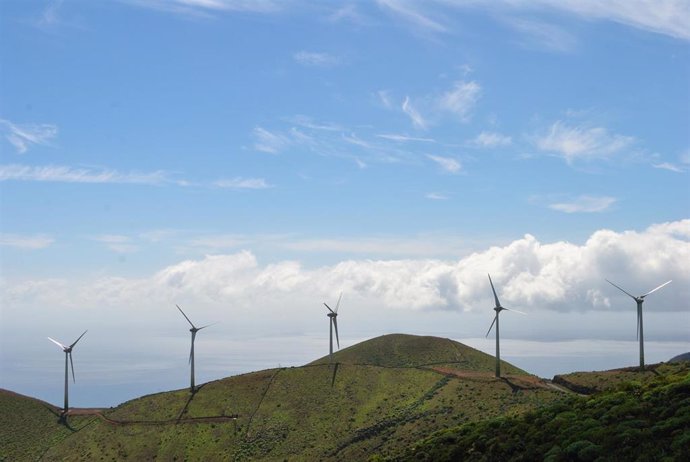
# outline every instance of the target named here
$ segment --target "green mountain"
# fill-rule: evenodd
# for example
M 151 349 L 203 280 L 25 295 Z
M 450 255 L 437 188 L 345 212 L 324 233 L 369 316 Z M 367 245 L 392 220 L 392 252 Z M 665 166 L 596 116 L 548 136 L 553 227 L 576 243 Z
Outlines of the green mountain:
M 369 340 L 334 354 L 335 365 L 329 365 L 327 356 L 304 366 L 263 370 L 203 384 L 195 394 L 180 390 L 145 396 L 106 410 L 74 410 L 68 418 L 69 427 L 59 424 L 53 406 L 9 393 L 0 394 L 0 412 L 2 416 L 0 460 L 224 460 L 366 460 L 372 457 L 403 457 L 407 449 L 437 431 L 501 416 L 514 416 L 565 399 L 570 393 L 504 362 L 505 378 L 493 378 L 494 357 L 447 339 L 395 334 Z

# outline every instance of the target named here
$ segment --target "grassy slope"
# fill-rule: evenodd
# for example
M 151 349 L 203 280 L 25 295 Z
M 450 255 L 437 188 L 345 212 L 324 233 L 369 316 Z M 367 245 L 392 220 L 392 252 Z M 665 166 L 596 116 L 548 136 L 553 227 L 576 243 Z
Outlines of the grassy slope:
M 8 391 L 0 389 L 0 460 L 5 461 L 30 460 L 38 460 L 47 449 L 93 422 L 96 417 L 86 416 L 72 419 L 70 423 L 71 428 L 58 424 L 60 410 L 45 402 Z
M 517 413 L 563 397 L 516 368 L 509 369 L 517 375 L 504 381 L 491 378 L 494 358 L 447 339 L 393 335 L 373 339 L 338 353 L 336 357 L 340 363 L 334 380 L 332 367 L 320 360 L 304 367 L 275 369 L 237 376 L 205 384 L 190 401 L 186 390 L 150 395 L 126 403 L 106 413 L 108 418 L 129 423 L 125 425 L 98 422 L 52 448 L 46 455 L 46 460 L 59 460 L 69 454 L 73 460 L 142 460 L 156 457 L 162 460 L 284 460 L 361 460 L 376 452 L 392 456 L 430 433 L 456 424 L 508 413 Z M 189 423 L 190 418 L 238 415 L 237 419 Z M 443 372 L 419 366 L 435 362 Z M 165 423 L 182 416 L 179 424 Z
M 665 364 L 653 366 L 643 373 L 630 370 L 611 371 L 606 373 L 585 373 L 569 374 L 569 379 L 582 385 L 596 384 L 602 391 L 588 397 L 572 396 L 566 400 L 522 415 L 498 418 L 449 428 L 419 442 L 408 449 L 405 455 L 394 460 L 439 462 L 455 460 L 488 461 L 494 460 L 509 461 L 547 460 L 552 461 L 586 461 L 651 460 L 668 461 L 683 460 L 690 452 L 690 362 L 676 364 Z
M 334 353 L 334 361 L 346 364 L 359 364 L 376 365 L 384 367 L 418 367 L 428 365 L 444 365 L 460 370 L 494 372 L 495 366 L 495 361 L 494 357 L 473 348 L 449 339 L 429 336 L 418 336 L 403 334 L 390 334 L 371 339 Z M 527 374 L 526 372 L 502 360 L 502 370 L 507 374 Z M 329 363 L 329 356 L 324 356 L 311 364 L 325 364 Z

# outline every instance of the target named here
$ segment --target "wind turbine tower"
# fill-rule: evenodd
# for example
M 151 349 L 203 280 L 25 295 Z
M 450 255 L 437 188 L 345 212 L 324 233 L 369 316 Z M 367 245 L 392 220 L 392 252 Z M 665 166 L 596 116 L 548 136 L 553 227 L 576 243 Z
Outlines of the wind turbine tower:
M 193 393 L 195 392 L 195 368 L 194 347 L 194 343 L 197 332 L 209 326 L 209 325 L 204 326 L 197 328 L 178 305 L 176 306 L 191 326 L 190 330 L 191 334 L 191 347 L 189 361 L 190 366 L 191 364 L 190 379 L 190 392 Z
M 495 323 L 496 328 L 495 330 L 496 342 L 496 353 L 495 357 L 496 361 L 495 370 L 495 374 L 496 378 L 501 377 L 500 364 L 500 346 L 499 323 L 499 315 L 501 311 L 505 310 L 514 312 L 525 315 L 526 314 L 518 310 L 510 309 L 506 308 L 501 305 L 492 282 L 490 275 L 488 275 L 491 287 L 495 300 L 495 305 L 494 309 L 496 312 L 494 319 L 486 335 L 487 338 Z
M 605 280 L 637 302 L 637 337 L 639 341 L 639 367 L 644 369 L 644 352 L 643 321 L 642 308 L 645 297 L 667 285 L 673 281 L 670 280 L 666 282 L 646 293 L 637 297 L 629 293 L 617 285 L 607 279 Z
M 62 415 L 64 419 L 64 417 L 67 413 L 69 409 L 68 390 L 68 363 L 70 367 L 71 366 L 73 381 L 76 382 L 75 377 L 72 356 L 72 350 L 79 340 L 84 336 L 87 331 L 84 331 L 70 346 L 66 346 L 55 340 L 49 337 L 48 339 L 62 349 L 65 354 L 65 368 L 64 391 L 64 406 Z
M 333 332 L 335 328 L 336 341 L 339 350 L 339 343 L 337 321 L 338 311 L 342 296 L 342 293 L 341 293 L 338 300 L 336 305 L 335 310 L 331 309 L 329 305 L 325 303 L 324 304 L 329 311 L 330 312 L 326 314 L 329 318 L 330 334 L 330 342 L 329 357 L 330 363 L 333 363 Z

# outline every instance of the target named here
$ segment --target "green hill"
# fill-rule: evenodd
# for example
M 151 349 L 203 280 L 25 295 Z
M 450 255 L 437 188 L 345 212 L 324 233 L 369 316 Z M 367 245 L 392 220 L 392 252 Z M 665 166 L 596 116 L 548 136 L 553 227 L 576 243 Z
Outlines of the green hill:
M 564 398 L 564 392 L 553 389 L 549 384 L 506 363 L 507 378 L 493 378 L 493 357 L 448 339 L 395 334 L 372 339 L 336 353 L 337 366 L 328 365 L 326 357 L 305 366 L 265 370 L 206 383 L 192 396 L 186 389 L 140 397 L 94 416 L 74 417 L 69 419 L 97 419 L 79 427 L 65 438 L 48 445 L 43 460 L 336 460 L 367 460 L 372 453 L 394 458 L 411 445 L 433 432 L 465 423 L 506 415 L 516 415 Z M 9 420 L 33 420 L 16 413 Z M 64 430 L 53 420 L 55 431 Z
M 439 462 L 460 460 L 483 461 L 530 461 L 534 460 L 557 461 L 685 461 L 690 451 L 690 362 L 654 365 L 643 372 L 631 370 L 609 371 L 604 377 L 611 380 L 609 384 L 601 380 L 602 373 L 579 373 L 569 378 L 583 387 L 596 382 L 602 389 L 589 397 L 571 396 L 567 399 L 521 415 L 502 417 L 464 424 L 438 432 L 410 447 L 404 455 L 394 460 Z
M 68 427 L 59 423 L 60 409 L 42 401 L 5 390 L 0 389 L 0 461 L 39 460 L 44 452 L 61 441 L 71 436 L 94 420 L 95 416 L 81 416 L 70 419 Z
M 354 365 L 374 365 L 382 367 L 406 367 L 445 366 L 460 370 L 484 372 L 494 372 L 495 366 L 495 357 L 450 339 L 430 336 L 419 336 L 403 334 L 390 334 L 371 339 L 334 353 L 333 360 L 338 363 Z M 527 374 L 526 372 L 502 360 L 502 370 L 507 374 Z M 325 364 L 329 363 L 329 357 L 325 356 L 310 364 Z

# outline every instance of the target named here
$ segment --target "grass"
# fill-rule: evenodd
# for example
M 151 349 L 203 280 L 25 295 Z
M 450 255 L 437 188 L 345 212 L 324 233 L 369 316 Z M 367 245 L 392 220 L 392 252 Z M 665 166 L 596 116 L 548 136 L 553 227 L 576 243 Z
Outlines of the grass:
M 59 423 L 60 409 L 42 401 L 0 389 L 0 461 L 39 460 L 50 447 L 57 445 L 65 439 L 75 434 L 96 421 L 97 417 L 87 416 L 69 417 L 67 426 Z
M 7 452 L 6 460 L 34 460 L 44 453 L 44 460 L 120 461 L 127 460 L 366 460 L 373 456 L 394 459 L 406 456 L 406 451 L 434 433 L 494 419 L 510 419 L 569 400 L 569 394 L 550 389 L 543 381 L 505 363 L 508 378 L 493 378 L 493 357 L 447 339 L 394 334 L 370 340 L 336 353 L 337 367 L 325 363 L 323 358 L 305 366 L 264 370 L 206 383 L 194 394 L 181 390 L 144 396 L 103 412 L 103 417 L 86 417 L 78 431 L 70 432 L 56 424 L 56 417 L 40 405 L 36 409 L 33 401 L 23 397 L 16 410 L 7 416 L 2 429 L 3 447 L 14 448 L 37 444 L 36 449 Z M 37 443 L 39 437 L 13 430 L 20 424 L 52 436 Z M 568 376 L 568 380 L 584 384 L 595 378 L 586 374 Z M 616 382 L 616 373 L 601 379 Z

